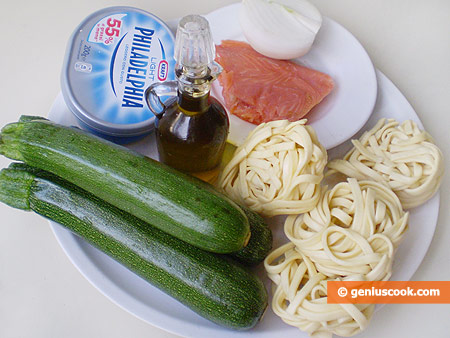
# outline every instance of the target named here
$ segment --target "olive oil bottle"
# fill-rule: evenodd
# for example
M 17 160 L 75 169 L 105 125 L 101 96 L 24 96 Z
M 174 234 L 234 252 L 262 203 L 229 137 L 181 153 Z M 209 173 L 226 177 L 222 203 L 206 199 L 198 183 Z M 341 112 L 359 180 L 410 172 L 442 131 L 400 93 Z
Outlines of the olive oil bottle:
M 149 107 L 157 117 L 155 125 L 157 146 L 160 160 L 168 165 L 185 172 L 191 173 L 206 180 L 212 180 L 217 174 L 224 150 L 229 129 L 229 121 L 224 107 L 214 98 L 210 96 L 211 84 L 217 77 L 223 69 L 214 61 L 215 49 L 208 23 L 206 19 L 197 15 L 190 15 L 181 19 L 177 29 L 175 50 L 176 72 L 177 81 L 172 81 L 161 83 L 155 83 L 148 88 L 145 96 Z

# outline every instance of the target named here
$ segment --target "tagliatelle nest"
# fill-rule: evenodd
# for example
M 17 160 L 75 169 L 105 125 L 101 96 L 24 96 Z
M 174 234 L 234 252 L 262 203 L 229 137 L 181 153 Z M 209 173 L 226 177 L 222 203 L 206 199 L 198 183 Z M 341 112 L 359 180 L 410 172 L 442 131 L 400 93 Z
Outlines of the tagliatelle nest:
M 345 182 L 338 183 L 331 189 L 324 192 L 315 208 L 309 212 L 299 216 L 289 216 L 286 220 L 284 229 L 286 235 L 296 246 L 299 252 L 311 259 L 318 271 L 329 277 L 348 277 L 357 275 L 364 280 L 371 281 L 388 280 L 391 275 L 394 252 L 407 229 L 409 214 L 404 212 L 398 198 L 390 189 L 383 185 L 372 181 L 360 181 L 352 178 Z
M 269 277 L 274 283 L 273 289 L 272 308 L 275 314 L 288 324 L 296 327 L 306 332 L 312 337 L 331 338 L 333 334 L 346 337 L 353 336 L 368 327 L 374 310 L 375 304 L 337 304 L 327 303 L 327 281 L 334 280 L 329 278 L 317 271 L 315 266 L 308 257 L 300 253 L 293 243 L 288 243 L 275 250 L 266 257 L 264 264 Z
M 260 124 L 247 138 L 245 142 L 237 149 L 232 159 L 224 169 L 218 179 L 218 186 L 229 196 L 237 202 L 247 205 L 251 209 L 265 216 L 271 216 L 287 214 L 296 214 L 306 212 L 315 207 L 320 195 L 320 183 L 323 178 L 323 173 L 327 160 L 327 152 L 319 142 L 315 132 L 311 127 L 306 125 L 306 119 L 294 122 L 284 120 L 274 121 Z
M 339 172 L 349 177 L 353 177 L 359 180 L 373 180 L 388 186 L 396 193 L 405 209 L 412 208 L 422 204 L 434 195 L 439 188 L 444 171 L 442 154 L 428 133 L 418 128 L 417 124 L 409 120 L 405 121 L 401 124 L 395 120 L 382 118 L 371 130 L 364 133 L 359 140 L 352 140 L 354 147 L 345 155 L 344 159 L 338 159 L 331 161 L 328 165 L 329 170 L 327 175 Z
M 374 181 L 360 181 L 349 177 L 348 182 L 339 183 L 329 190 L 323 191 L 315 209 L 301 215 L 291 215 L 286 219 L 284 231 L 290 242 L 272 251 L 265 259 L 264 265 L 269 277 L 275 283 L 272 304 L 273 312 L 287 323 L 309 333 L 311 337 L 330 338 L 334 334 L 347 337 L 357 334 L 368 326 L 374 309 L 374 304 L 327 304 L 327 281 L 338 280 L 369 281 L 387 280 L 391 276 L 394 253 L 407 228 L 408 214 L 404 212 L 398 198 L 388 187 Z

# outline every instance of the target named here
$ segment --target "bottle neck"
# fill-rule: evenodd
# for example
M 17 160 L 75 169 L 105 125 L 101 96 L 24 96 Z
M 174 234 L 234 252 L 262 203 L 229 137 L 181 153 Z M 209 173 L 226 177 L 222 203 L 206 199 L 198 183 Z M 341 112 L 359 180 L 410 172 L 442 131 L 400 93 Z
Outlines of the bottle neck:
M 194 97 L 191 93 L 185 91 L 181 91 L 179 88 L 178 93 L 178 105 L 185 114 L 189 115 L 193 115 L 200 114 L 205 112 L 209 109 L 210 105 L 209 100 L 209 91 L 205 94 L 201 96 Z
M 209 109 L 209 98 L 211 86 L 211 81 L 212 79 L 207 68 L 203 73 L 193 73 L 184 68 L 177 70 L 178 86 L 178 105 L 186 114 L 191 115 L 199 113 L 203 113 Z

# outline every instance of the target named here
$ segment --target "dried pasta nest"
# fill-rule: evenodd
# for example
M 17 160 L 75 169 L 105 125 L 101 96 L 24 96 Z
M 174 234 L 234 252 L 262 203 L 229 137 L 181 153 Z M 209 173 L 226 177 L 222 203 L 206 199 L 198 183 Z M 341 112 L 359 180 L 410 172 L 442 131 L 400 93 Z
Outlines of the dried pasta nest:
M 349 178 L 347 182 L 341 182 L 323 193 L 316 207 L 305 215 L 289 216 L 286 220 L 284 229 L 287 236 L 296 246 L 300 252 L 311 259 L 315 264 L 318 271 L 329 277 L 347 277 L 357 275 L 368 281 L 386 280 L 390 278 L 394 252 L 401 240 L 407 228 L 409 214 L 404 212 L 398 198 L 389 188 L 376 182 L 370 181 L 359 181 Z
M 401 240 L 407 228 L 408 214 L 404 212 L 397 196 L 386 186 L 373 181 L 359 181 L 350 177 L 347 182 L 338 183 L 331 189 L 323 191 L 316 207 L 305 214 L 289 216 L 285 222 L 284 232 L 290 241 L 270 253 L 263 262 L 269 277 L 273 282 L 272 309 L 283 321 L 304 331 L 315 337 L 331 337 L 333 333 L 340 336 L 352 336 L 363 330 L 368 326 L 374 310 L 374 304 L 337 304 L 327 303 L 327 281 L 339 280 L 356 281 L 369 281 L 388 280 L 391 275 L 394 252 Z
M 422 204 L 434 195 L 439 188 L 444 171 L 442 154 L 428 133 L 418 128 L 417 124 L 412 121 L 408 120 L 400 124 L 395 120 L 382 118 L 371 130 L 364 133 L 359 140 L 352 140 L 354 147 L 345 155 L 344 159 L 338 159 L 331 161 L 328 165 L 329 171 L 327 175 L 339 172 L 349 177 L 353 177 L 359 180 L 373 180 L 389 186 L 399 197 L 403 207 L 407 209 L 415 207 Z
M 320 196 L 320 183 L 323 178 L 323 173 L 327 160 L 327 152 L 319 142 L 315 132 L 310 126 L 305 125 L 306 119 L 294 122 L 284 120 L 274 121 L 260 124 L 247 138 L 245 142 L 236 151 L 233 158 L 224 169 L 218 179 L 218 186 L 229 196 L 237 202 L 246 205 L 251 209 L 265 216 L 303 213 L 314 208 Z
M 333 333 L 340 336 L 348 337 L 357 334 L 368 326 L 374 310 L 375 304 L 327 304 L 327 281 L 332 280 L 316 270 L 316 267 L 307 256 L 301 254 L 293 243 L 288 243 L 273 251 L 266 259 L 264 264 L 270 278 L 274 284 L 274 291 L 272 299 L 272 309 L 283 321 L 306 332 L 313 337 L 331 338 Z

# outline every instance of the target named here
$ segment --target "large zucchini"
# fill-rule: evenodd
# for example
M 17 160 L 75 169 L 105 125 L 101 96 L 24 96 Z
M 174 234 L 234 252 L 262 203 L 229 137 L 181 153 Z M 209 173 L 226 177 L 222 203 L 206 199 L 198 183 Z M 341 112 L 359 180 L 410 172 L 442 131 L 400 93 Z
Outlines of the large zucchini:
M 151 224 L 168 233 L 202 249 L 218 253 L 228 253 L 237 251 L 243 248 L 249 240 L 250 233 L 248 220 L 243 211 L 233 202 L 208 184 L 135 152 L 92 135 L 77 128 L 61 126 L 45 120 L 31 117 L 23 117 L 22 122 L 7 124 L 2 130 L 0 137 L 0 153 L 10 158 L 21 161 L 52 173 L 80 187 L 115 206 Z
M 175 238 L 122 211 L 87 192 L 48 173 L 25 167 L 14 165 L 8 169 L 3 169 L 0 173 L 0 201 L 14 207 L 26 210 L 32 210 L 41 215 L 57 222 L 83 238 L 149 282 L 164 291 L 204 317 L 218 324 L 235 329 L 249 329 L 257 323 L 267 306 L 267 293 L 261 281 L 253 274 L 223 256 L 204 251 Z

